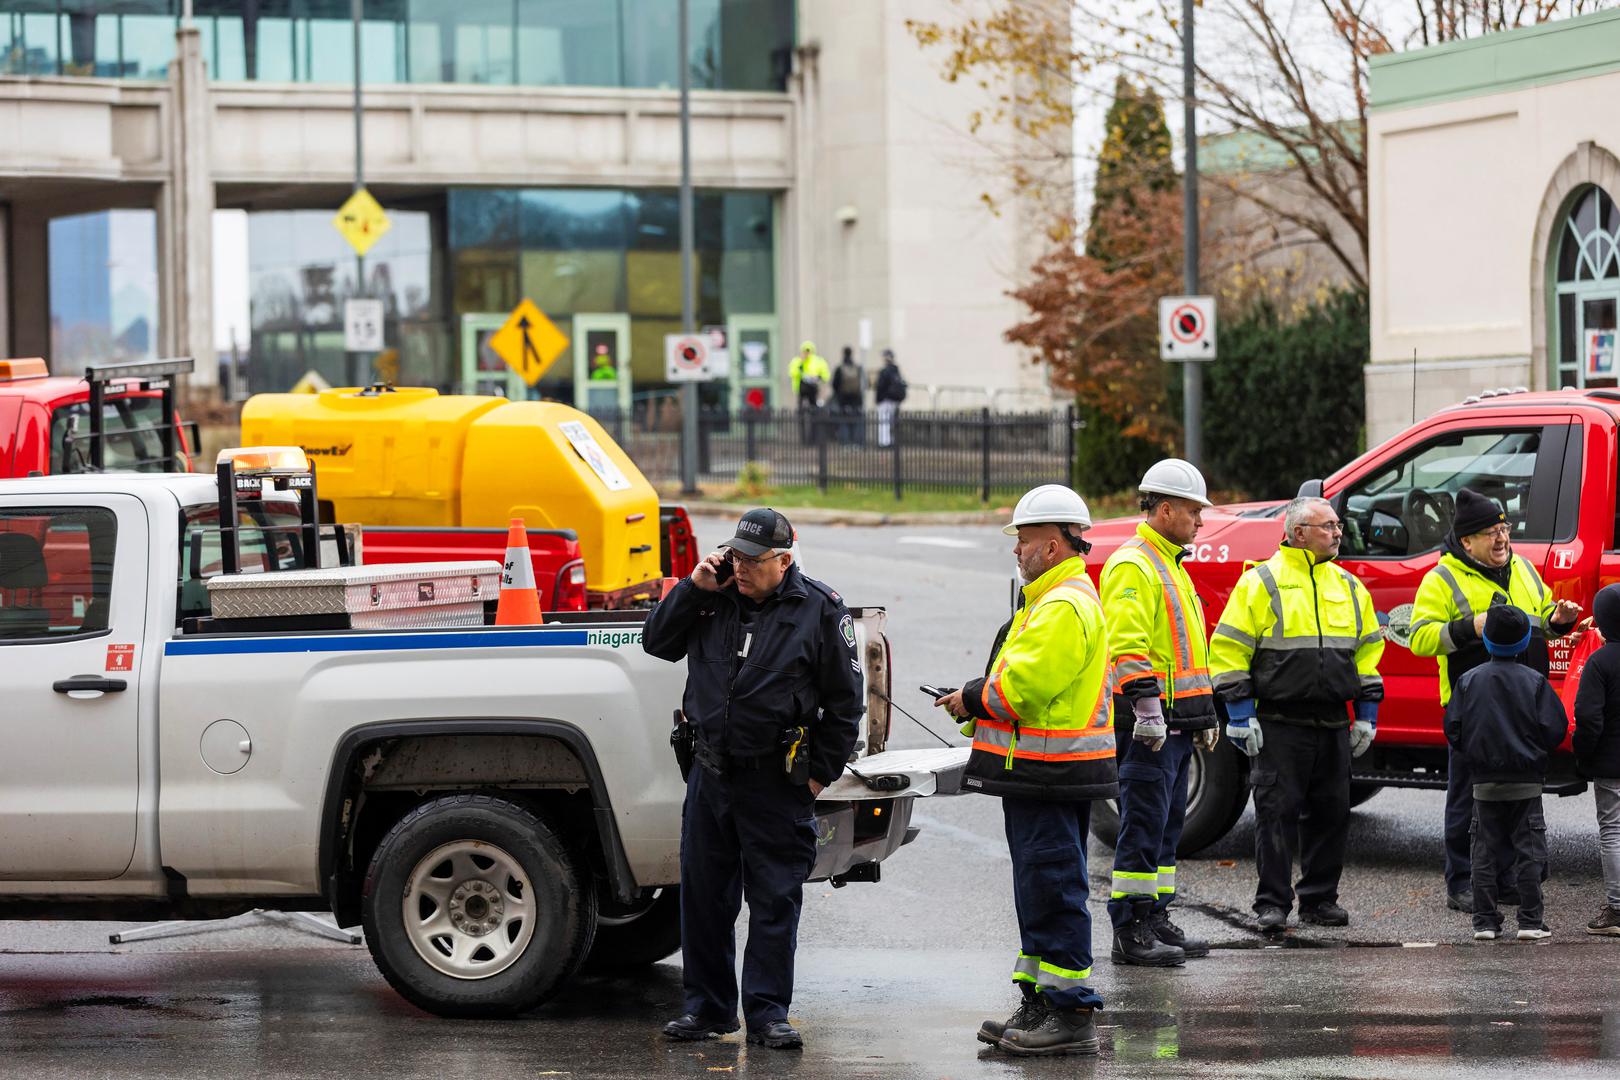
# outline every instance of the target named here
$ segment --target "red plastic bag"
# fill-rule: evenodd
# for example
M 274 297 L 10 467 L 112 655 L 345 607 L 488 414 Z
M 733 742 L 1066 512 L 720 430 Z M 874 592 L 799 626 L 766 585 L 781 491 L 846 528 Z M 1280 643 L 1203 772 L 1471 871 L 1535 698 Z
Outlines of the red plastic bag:
M 1582 634 L 1573 647 L 1570 659 L 1560 691 L 1560 698 L 1564 705 L 1567 713 L 1573 718 L 1575 702 L 1581 676 L 1588 660 L 1605 642 L 1603 636 L 1592 626 Z

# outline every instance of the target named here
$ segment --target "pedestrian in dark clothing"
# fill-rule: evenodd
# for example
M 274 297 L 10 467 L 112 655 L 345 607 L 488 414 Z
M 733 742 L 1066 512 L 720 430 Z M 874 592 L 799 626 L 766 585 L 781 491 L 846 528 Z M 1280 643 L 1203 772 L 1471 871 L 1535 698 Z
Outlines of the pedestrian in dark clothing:
M 833 373 L 834 408 L 839 417 L 837 436 L 839 442 L 849 444 L 864 442 L 860 428 L 860 420 L 863 402 L 863 379 L 860 367 L 856 364 L 851 347 L 845 346 L 838 366 Z
M 883 354 L 883 366 L 877 376 L 874 393 L 878 420 L 878 446 L 887 448 L 893 444 L 893 421 L 900 405 L 906 399 L 908 387 L 900 371 L 892 349 L 884 349 Z
M 695 766 L 691 768 L 683 811 L 680 862 L 684 1014 L 662 1029 L 668 1038 L 694 1041 L 737 1030 L 738 985 L 735 973 L 734 926 L 745 895 L 751 911 L 742 974 L 741 1001 L 750 1041 L 774 1048 L 800 1048 L 803 1040 L 788 1021 L 802 886 L 816 862 L 815 798 L 839 776 L 855 744 L 864 707 L 861 668 L 853 620 L 837 592 L 803 574 L 792 560 L 793 530 L 784 516 L 768 508 L 745 513 L 734 537 L 708 556 L 655 607 L 644 624 L 643 648 L 655 657 L 689 663 L 682 711 L 696 730 Z
M 1600 589 L 1594 601 L 1595 625 L 1605 644 L 1589 657 L 1580 679 L 1575 705 L 1574 754 L 1578 775 L 1593 782 L 1601 859 L 1605 888 L 1605 904 L 1586 928 L 1589 934 L 1620 937 L 1620 583 Z
M 1530 646 L 1532 631 L 1528 616 L 1516 606 L 1504 604 L 1490 608 L 1485 621 L 1483 640 L 1491 659 L 1459 678 L 1444 717 L 1448 742 L 1465 762 L 1473 779 L 1474 820 L 1471 855 L 1474 939 L 1495 940 L 1501 932 L 1502 916 L 1498 908 L 1498 851 L 1512 855 L 1519 896 L 1518 938 L 1541 939 L 1550 935 L 1543 922 L 1542 869 L 1547 856 L 1541 795 L 1550 755 L 1569 731 L 1566 711 L 1545 677 L 1519 660 Z

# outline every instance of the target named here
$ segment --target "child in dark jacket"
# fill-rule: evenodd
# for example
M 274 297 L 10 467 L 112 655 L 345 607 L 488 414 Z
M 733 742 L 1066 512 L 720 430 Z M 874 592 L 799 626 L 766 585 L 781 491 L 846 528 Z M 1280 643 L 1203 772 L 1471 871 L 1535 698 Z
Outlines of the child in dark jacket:
M 1578 774 L 1594 783 L 1602 868 L 1606 889 L 1605 905 L 1587 925 L 1587 933 L 1620 937 L 1620 585 L 1609 585 L 1599 591 L 1594 602 L 1595 622 L 1606 643 L 1589 657 L 1580 679 L 1575 706 L 1576 727 L 1573 744 Z
M 1531 629 L 1525 612 L 1509 604 L 1491 607 L 1485 621 L 1484 644 L 1492 659 L 1466 673 L 1457 683 L 1445 715 L 1446 739 L 1466 761 L 1474 780 L 1475 811 L 1472 844 L 1473 927 L 1475 940 L 1495 940 L 1501 932 L 1502 918 L 1497 906 L 1496 851 L 1513 851 L 1520 899 L 1518 938 L 1543 939 L 1551 933 L 1544 927 L 1541 869 L 1546 860 L 1545 833 L 1535 825 L 1541 821 L 1541 794 L 1551 752 L 1561 743 L 1568 729 L 1567 713 L 1545 677 L 1517 661 L 1531 642 Z

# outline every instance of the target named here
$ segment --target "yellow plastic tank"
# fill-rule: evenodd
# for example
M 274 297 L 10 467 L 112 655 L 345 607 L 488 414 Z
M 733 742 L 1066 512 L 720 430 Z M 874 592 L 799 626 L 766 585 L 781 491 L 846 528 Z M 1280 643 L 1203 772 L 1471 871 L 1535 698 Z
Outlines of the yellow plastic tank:
M 661 574 L 658 497 L 654 489 L 610 436 L 590 416 L 558 403 L 510 402 L 500 397 L 444 396 L 423 387 L 380 392 L 343 388 L 308 394 L 264 394 L 251 397 L 242 410 L 242 444 L 303 446 L 316 467 L 319 497 L 331 503 L 336 520 L 366 525 L 504 527 L 512 516 L 522 516 L 529 527 L 573 529 L 579 537 L 589 591 L 611 595 L 658 579 Z
M 562 404 L 547 402 L 511 402 L 478 417 L 468 428 L 461 505 L 461 524 L 479 526 L 504 525 L 509 516 L 522 516 L 530 526 L 574 529 L 579 534 L 589 591 L 614 592 L 661 577 L 658 494 L 625 453 L 592 417 Z

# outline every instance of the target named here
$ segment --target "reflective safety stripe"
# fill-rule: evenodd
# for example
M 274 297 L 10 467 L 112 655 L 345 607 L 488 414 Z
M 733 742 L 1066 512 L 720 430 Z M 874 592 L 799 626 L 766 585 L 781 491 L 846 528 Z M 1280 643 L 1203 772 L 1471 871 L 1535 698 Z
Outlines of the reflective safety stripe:
M 1268 638 L 1259 642 L 1257 648 L 1272 651 L 1281 651 L 1311 649 L 1340 649 L 1353 652 L 1360 646 L 1360 639 L 1356 637 L 1328 635 L 1319 635 L 1313 633 L 1306 635 Z
M 1350 572 L 1340 567 L 1336 567 L 1345 579 L 1349 590 L 1351 602 L 1355 612 L 1355 637 L 1358 641 L 1363 635 L 1364 625 L 1364 618 L 1357 591 L 1359 582 Z
M 1383 688 L 1383 680 L 1381 675 L 1376 674 L 1362 674 L 1360 677 L 1360 685 L 1364 688 Z
M 1233 670 L 1219 673 L 1214 677 L 1213 682 L 1216 687 L 1220 688 L 1248 681 L 1251 673 L 1247 670 Z
M 1380 631 L 1364 635 L 1359 639 L 1358 648 L 1365 647 L 1374 644 L 1383 639 L 1383 633 L 1380 629 Z
M 979 720 L 974 731 L 974 749 L 1005 755 L 1010 749 L 1012 758 L 1045 761 L 1096 760 L 1114 755 L 1116 751 L 1115 737 L 1111 727 L 1095 725 L 1095 716 L 1093 726 L 1085 729 L 1019 727 L 1015 738 L 1012 726 L 996 720 Z M 1106 700 L 1102 714 L 1104 726 L 1107 721 Z
M 1157 893 L 1161 895 L 1172 894 L 1176 891 L 1176 870 L 1175 866 L 1167 867 L 1160 866 L 1158 870 L 1158 878 Z
M 1014 966 L 1012 977 L 1013 981 L 1017 982 L 1038 983 L 1038 977 L 1041 965 L 1039 959 L 1020 952 Z
M 1143 677 L 1156 677 L 1157 673 L 1152 663 L 1148 658 L 1135 654 L 1119 656 L 1114 661 L 1113 674 L 1116 685 L 1121 687 L 1130 682 Z
M 1459 583 L 1449 567 L 1442 564 L 1436 566 L 1435 572 L 1450 588 L 1458 613 L 1458 618 L 1472 618 L 1474 613 L 1468 600 Z
M 1116 899 L 1131 896 L 1151 897 L 1156 895 L 1158 878 L 1157 872 L 1139 872 L 1114 870 L 1112 875 L 1111 898 Z
M 1279 640 L 1283 637 L 1284 625 L 1284 615 L 1282 597 L 1276 580 L 1268 565 L 1261 564 L 1255 568 L 1257 576 L 1266 590 L 1274 618 L 1270 636 Z
M 1122 548 L 1142 553 L 1160 582 L 1171 640 L 1173 670 L 1155 673 L 1161 675 L 1166 699 L 1173 708 L 1176 697 L 1210 696 L 1214 692 L 1207 666 L 1195 666 L 1192 651 L 1190 624 L 1175 577 L 1164 557 L 1148 540 L 1136 535 L 1122 544 Z M 1201 625 L 1198 632 L 1203 633 Z
M 1037 986 L 1043 990 L 1066 990 L 1084 986 L 1085 980 L 1090 976 L 1092 969 L 1075 970 L 1062 968 L 1041 960 L 1036 977 Z
M 1256 647 L 1257 641 L 1253 636 L 1226 622 L 1220 622 L 1214 632 L 1214 636 L 1225 636 L 1239 643 L 1252 650 Z

